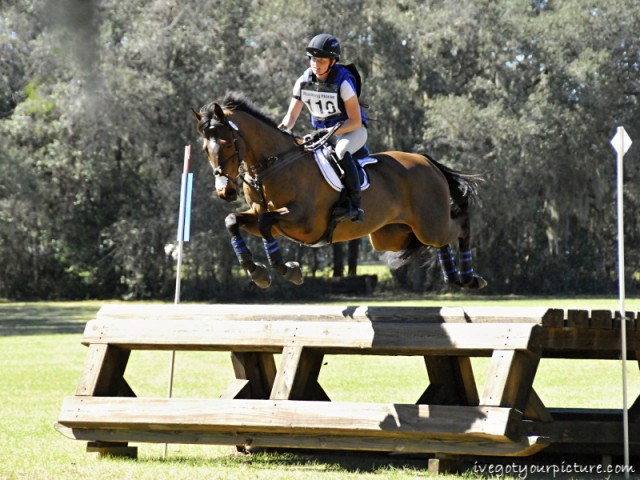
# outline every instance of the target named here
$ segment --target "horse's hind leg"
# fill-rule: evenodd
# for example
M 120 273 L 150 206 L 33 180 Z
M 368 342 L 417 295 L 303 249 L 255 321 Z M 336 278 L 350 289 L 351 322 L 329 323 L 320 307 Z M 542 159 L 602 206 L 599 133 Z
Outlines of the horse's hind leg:
M 470 228 L 468 215 L 465 210 L 462 220 L 462 233 L 458 240 L 459 270 L 458 275 L 459 281 L 459 285 L 465 288 L 474 289 L 481 289 L 487 285 L 487 281 L 474 272 L 470 238 Z
M 480 289 L 486 286 L 487 284 L 486 280 L 474 272 L 473 263 L 473 258 L 469 240 L 468 238 L 459 238 L 459 260 L 460 264 L 459 277 L 460 285 L 465 288 L 474 289 Z
M 272 228 L 277 219 L 283 213 L 277 212 L 271 212 L 261 215 L 258 219 L 258 226 L 263 239 L 263 243 L 266 255 L 272 268 L 280 273 L 287 280 L 295 285 L 299 285 L 303 283 L 304 279 L 299 263 L 291 261 L 285 263 L 283 259 L 281 250 L 279 245 L 272 234 Z
M 445 283 L 449 284 L 460 285 L 460 279 L 459 277 L 454 254 L 450 245 L 444 245 L 446 246 L 439 247 L 438 258 L 443 275 Z
M 231 243 L 241 266 L 249 275 L 252 281 L 260 288 L 266 288 L 270 286 L 271 282 L 271 277 L 268 270 L 263 264 L 254 262 L 252 255 L 240 233 L 240 220 L 238 217 L 243 214 L 230 213 L 225 219 L 225 225 L 231 236 Z M 243 215 L 242 220 L 247 218 Z

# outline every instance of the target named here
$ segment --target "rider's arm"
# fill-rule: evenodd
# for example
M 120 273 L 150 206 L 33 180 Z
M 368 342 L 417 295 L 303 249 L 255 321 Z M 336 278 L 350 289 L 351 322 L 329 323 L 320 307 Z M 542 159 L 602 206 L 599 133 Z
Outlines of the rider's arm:
M 355 92 L 349 83 L 345 81 L 341 86 L 340 91 L 341 96 L 342 96 L 346 112 L 345 112 L 348 118 L 343 124 L 334 134 L 338 135 L 344 134 L 356 130 L 362 126 L 361 110 L 358 98 Z
M 295 124 L 304 106 L 303 102 L 300 100 L 292 97 L 287 113 L 278 127 L 282 129 L 291 130 Z

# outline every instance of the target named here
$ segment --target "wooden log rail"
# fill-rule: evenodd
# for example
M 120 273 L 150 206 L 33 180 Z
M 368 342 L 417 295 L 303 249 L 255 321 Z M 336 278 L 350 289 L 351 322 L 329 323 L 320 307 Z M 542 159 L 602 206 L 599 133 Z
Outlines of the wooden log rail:
M 547 408 L 532 387 L 540 358 L 617 359 L 620 353 L 620 320 L 613 311 L 567 311 L 543 308 L 474 308 L 285 306 L 269 305 L 118 305 L 104 305 L 93 320 L 87 323 L 82 341 L 90 350 L 74 396 L 65 397 L 56 429 L 70 438 L 88 441 L 88 451 L 135 456 L 136 450 L 128 442 L 192 443 L 436 453 L 446 454 L 528 456 L 550 445 L 571 449 L 573 445 L 603 453 L 602 447 L 616 449 L 616 436 L 622 429 L 619 411 L 556 411 Z M 138 398 L 124 377 L 131 350 L 230 351 L 236 379 L 218 399 Z M 326 354 L 423 356 L 430 382 L 415 404 L 348 402 L 332 402 L 317 380 Z M 636 311 L 626 314 L 628 358 L 640 360 L 640 328 Z M 491 357 L 484 387 L 478 392 L 470 358 Z M 633 446 L 640 447 L 640 401 L 636 399 L 630 410 Z M 280 354 L 280 364 L 276 366 L 274 354 Z

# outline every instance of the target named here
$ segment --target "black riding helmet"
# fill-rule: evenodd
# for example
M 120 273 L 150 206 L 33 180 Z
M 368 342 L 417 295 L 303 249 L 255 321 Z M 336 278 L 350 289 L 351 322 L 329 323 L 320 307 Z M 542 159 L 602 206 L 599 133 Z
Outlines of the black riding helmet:
M 340 44 L 337 38 L 329 34 L 323 33 L 312 38 L 306 49 L 307 56 L 311 56 L 319 58 L 328 58 L 339 59 L 341 52 Z

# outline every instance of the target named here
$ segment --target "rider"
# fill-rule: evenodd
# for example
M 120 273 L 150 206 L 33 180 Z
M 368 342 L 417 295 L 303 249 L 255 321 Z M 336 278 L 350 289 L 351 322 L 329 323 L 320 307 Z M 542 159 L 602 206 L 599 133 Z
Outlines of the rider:
M 340 122 L 345 122 L 335 131 L 336 139 L 335 151 L 342 164 L 345 175 L 344 182 L 349 199 L 349 205 L 347 215 L 353 222 L 362 223 L 364 219 L 364 212 L 360 205 L 360 180 L 352 155 L 365 145 L 367 140 L 366 117 L 358 99 L 356 79 L 350 71 L 338 62 L 341 52 L 340 43 L 334 36 L 323 33 L 313 37 L 306 49 L 306 54 L 309 58 L 310 66 L 296 82 L 293 89 L 293 96 L 286 114 L 279 127 L 286 130 L 292 129 L 304 106 L 309 110 L 313 127 L 317 129 L 329 128 Z

